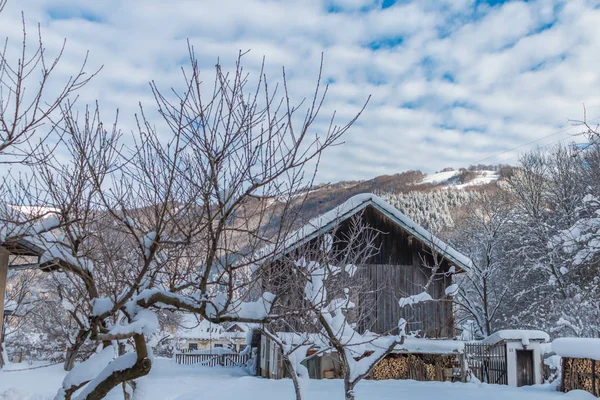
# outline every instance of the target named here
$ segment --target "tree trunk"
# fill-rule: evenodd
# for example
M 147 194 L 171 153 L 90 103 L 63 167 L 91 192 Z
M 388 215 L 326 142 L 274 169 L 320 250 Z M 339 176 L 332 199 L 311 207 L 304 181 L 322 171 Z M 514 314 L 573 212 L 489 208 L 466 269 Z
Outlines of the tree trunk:
M 486 337 L 492 334 L 491 329 L 491 323 L 489 315 L 488 306 L 488 297 L 487 282 L 487 278 L 483 278 L 483 301 L 485 324 L 485 331 L 486 329 L 485 335 Z
M 133 336 L 137 355 L 136 363 L 132 367 L 119 371 L 114 371 L 109 375 L 93 389 L 86 398 L 86 400 L 102 400 L 113 388 L 122 383 L 130 381 L 146 375 L 150 372 L 152 363 L 148 356 L 147 346 L 145 342 L 145 336 L 142 334 L 137 334 Z
M 68 349 L 67 349 L 65 362 L 63 367 L 65 371 L 71 371 L 74 367 L 75 362 L 77 353 L 78 352 L 72 349 L 75 344 Z
M 354 389 L 356 382 L 351 383 L 346 377 L 344 380 L 345 400 L 355 400 L 355 396 Z
M 4 361 L 2 353 L 3 349 L 2 343 L 4 338 L 4 301 L 6 290 L 9 258 L 9 254 L 7 250 L 0 246 L 0 369 L 3 367 Z
M 302 393 L 298 376 L 297 375 L 295 369 L 287 356 L 283 356 L 283 359 L 284 365 L 287 369 L 291 377 L 293 383 L 295 394 L 295 396 L 296 400 L 302 400 Z
M 71 371 L 74 367 L 76 360 L 79 351 L 85 342 L 89 333 L 89 330 L 80 330 L 76 338 L 74 343 L 71 345 L 67 351 L 64 366 L 64 371 Z

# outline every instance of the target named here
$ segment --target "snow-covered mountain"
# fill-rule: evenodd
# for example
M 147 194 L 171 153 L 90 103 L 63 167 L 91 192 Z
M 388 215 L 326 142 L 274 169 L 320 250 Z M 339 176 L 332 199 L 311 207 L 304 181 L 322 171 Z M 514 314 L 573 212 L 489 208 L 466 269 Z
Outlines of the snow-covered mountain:
M 420 182 L 423 184 L 428 184 L 450 188 L 463 189 L 463 188 L 490 184 L 500 179 L 500 171 L 494 170 L 448 170 L 428 175 Z
M 297 201 L 296 210 L 300 216 L 298 223 L 302 224 L 338 206 L 353 196 L 362 193 L 375 193 L 409 216 L 416 222 L 433 231 L 438 232 L 445 227 L 451 227 L 453 223 L 450 215 L 452 210 L 465 204 L 475 197 L 478 191 L 489 185 L 493 185 L 504 176 L 505 171 L 502 167 L 490 166 L 481 166 L 485 168 L 474 168 L 454 170 L 447 169 L 443 171 L 429 175 L 417 170 L 409 171 L 392 175 L 382 175 L 369 180 L 357 181 L 345 181 L 314 186 L 309 191 L 297 193 L 295 197 Z M 270 206 L 279 207 L 279 202 L 275 199 L 270 199 Z M 278 227 L 276 218 L 271 221 L 274 229 Z

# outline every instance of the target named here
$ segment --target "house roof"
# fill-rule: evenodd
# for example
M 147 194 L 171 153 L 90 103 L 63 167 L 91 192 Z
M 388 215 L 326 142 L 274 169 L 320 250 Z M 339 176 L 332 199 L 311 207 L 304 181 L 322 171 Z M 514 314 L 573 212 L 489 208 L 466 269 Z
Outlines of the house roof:
M 427 230 L 413 221 L 407 216 L 374 194 L 364 193 L 352 197 L 339 206 L 324 214 L 312 220 L 308 224 L 288 235 L 283 244 L 280 251 L 276 251 L 273 259 L 277 259 L 301 246 L 324 233 L 328 232 L 338 224 L 370 206 L 383 214 L 396 224 L 413 235 L 428 246 L 432 248 L 453 264 L 463 270 L 471 269 L 472 262 L 469 258 L 444 242 Z M 265 251 L 274 251 L 273 246 Z
M 60 228 L 60 222 L 53 210 L 39 207 L 26 207 L 8 206 L 13 212 L 4 216 L 8 210 L 0 208 L 0 212 L 7 221 L 12 221 L 0 225 L 0 245 L 12 255 L 38 258 L 37 262 L 31 263 L 9 265 L 9 269 L 38 268 L 44 271 L 56 270 L 61 267 L 66 268 L 74 267 L 87 269 L 93 267 L 90 261 L 80 257 L 73 256 L 63 244 L 64 236 Z M 38 210 L 48 213 L 38 218 L 34 215 L 30 215 L 31 210 Z
M 524 345 L 528 345 L 532 341 L 538 341 L 549 342 L 550 340 L 549 335 L 543 331 L 535 330 L 501 330 L 494 333 L 480 342 L 487 344 L 496 344 L 503 341 L 521 341 Z
M 242 331 L 230 331 L 221 325 L 213 323 L 205 319 L 199 319 L 199 317 L 191 313 L 183 313 L 183 319 L 174 336 L 175 338 L 184 339 L 205 340 L 236 339 L 245 338 L 247 327 L 240 323 L 235 326 L 239 326 Z
M 465 341 L 453 340 L 446 340 L 410 337 L 405 337 L 404 342 L 395 346 L 392 352 L 395 353 L 428 354 L 460 354 L 464 353 L 465 345 Z M 284 332 L 278 332 L 277 337 L 285 343 L 296 345 L 301 345 L 303 344 L 312 345 L 316 348 L 324 347 L 322 348 L 329 348 L 326 343 L 321 345 L 323 339 L 320 334 L 310 333 Z M 376 346 L 379 339 L 387 340 L 390 336 L 382 336 L 370 333 L 360 337 L 359 342 L 370 343 Z M 260 331 L 255 331 L 255 335 L 261 336 Z

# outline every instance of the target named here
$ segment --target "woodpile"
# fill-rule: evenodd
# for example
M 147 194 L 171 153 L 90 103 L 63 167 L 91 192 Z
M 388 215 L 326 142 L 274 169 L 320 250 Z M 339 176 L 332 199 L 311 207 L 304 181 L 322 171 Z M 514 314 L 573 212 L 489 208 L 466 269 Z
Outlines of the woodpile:
M 454 366 L 458 365 L 458 358 L 454 355 L 422 354 L 392 354 L 380 361 L 373 369 L 373 379 L 377 380 L 396 379 L 412 379 L 422 381 L 443 381 L 452 379 L 451 373 Z
M 562 376 L 562 383 L 563 391 L 566 392 L 573 390 L 584 390 L 592 394 L 597 397 L 600 397 L 600 363 L 592 359 L 572 358 L 563 357 L 562 362 L 562 367 L 563 371 Z

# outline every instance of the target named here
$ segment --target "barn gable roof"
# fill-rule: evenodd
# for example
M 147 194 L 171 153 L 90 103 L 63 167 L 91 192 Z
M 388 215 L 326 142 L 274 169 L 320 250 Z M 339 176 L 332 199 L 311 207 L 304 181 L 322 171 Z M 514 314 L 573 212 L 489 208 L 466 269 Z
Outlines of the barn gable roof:
M 374 194 L 364 193 L 352 197 L 339 206 L 324 214 L 312 220 L 306 225 L 290 234 L 284 241 L 280 251 L 276 251 L 273 259 L 277 259 L 332 229 L 341 222 L 364 210 L 369 205 L 387 217 L 394 223 L 413 235 L 428 246 L 432 248 L 451 263 L 463 270 L 469 270 L 472 266 L 472 262 L 469 258 L 435 236 L 427 230 L 413 221 L 407 216 Z

